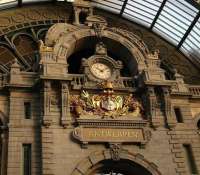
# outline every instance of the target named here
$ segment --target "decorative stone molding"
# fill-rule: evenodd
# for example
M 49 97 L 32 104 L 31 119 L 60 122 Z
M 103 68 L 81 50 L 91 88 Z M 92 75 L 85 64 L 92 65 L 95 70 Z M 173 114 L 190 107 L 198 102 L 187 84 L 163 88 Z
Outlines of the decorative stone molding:
M 93 29 L 86 29 L 84 28 L 77 31 L 69 33 L 71 34 L 64 35 L 60 37 L 59 42 L 56 43 L 54 47 L 54 52 L 53 54 L 56 58 L 56 60 L 67 58 L 74 52 L 75 46 L 81 39 L 96 35 Z M 138 65 L 138 69 L 140 70 L 144 69 L 145 65 L 146 65 L 145 61 L 146 55 L 138 49 L 138 47 L 135 42 L 140 43 L 141 47 L 143 44 L 137 39 L 139 38 L 131 38 L 135 36 L 134 35 L 130 35 L 125 38 L 122 34 L 124 31 L 121 31 L 121 33 L 118 33 L 114 32 L 114 28 L 113 30 L 103 30 L 102 33 L 102 37 L 105 37 L 120 43 L 126 47 L 132 55 L 133 58 L 135 58 Z
M 29 26 L 36 26 L 43 24 L 47 24 L 47 25 L 56 23 L 61 22 L 66 22 L 69 18 L 70 14 L 68 13 L 69 9 L 69 7 L 62 8 L 59 6 L 51 5 L 45 6 L 35 5 L 37 6 L 32 6 L 20 8 L 16 8 L 11 10 L 2 11 L 0 17 L 0 35 L 4 35 L 9 32 L 15 31 L 17 29 L 23 29 L 28 27 Z
M 105 150 L 103 151 L 99 151 L 91 153 L 91 154 L 80 162 L 75 168 L 71 174 L 72 175 L 81 175 L 86 174 L 88 170 L 96 165 L 100 162 L 104 160 L 108 160 L 112 159 L 111 151 L 109 150 Z M 132 162 L 136 163 L 142 166 L 143 167 L 153 175 L 161 175 L 160 171 L 159 171 L 157 166 L 154 163 L 150 162 L 143 157 L 143 156 L 139 154 L 135 154 L 130 152 L 126 150 L 122 150 L 120 155 L 120 159 L 128 160 Z

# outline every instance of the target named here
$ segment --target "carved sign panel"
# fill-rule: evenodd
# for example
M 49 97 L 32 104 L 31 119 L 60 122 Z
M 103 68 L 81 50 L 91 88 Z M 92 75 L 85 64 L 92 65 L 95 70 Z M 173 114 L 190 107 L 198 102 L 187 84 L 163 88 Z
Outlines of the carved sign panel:
M 145 138 L 144 134 L 143 129 L 129 128 L 120 128 L 122 129 L 116 128 L 88 128 L 78 127 L 74 129 L 73 136 L 77 139 L 82 142 L 113 142 L 126 142 L 130 143 L 137 142 L 145 142 Z

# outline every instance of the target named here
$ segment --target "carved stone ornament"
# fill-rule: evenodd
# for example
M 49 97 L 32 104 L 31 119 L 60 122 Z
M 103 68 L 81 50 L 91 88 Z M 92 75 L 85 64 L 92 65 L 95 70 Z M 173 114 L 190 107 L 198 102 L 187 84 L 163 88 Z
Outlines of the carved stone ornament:
M 52 95 L 50 99 L 50 104 L 53 106 L 58 106 L 60 102 L 59 103 L 59 99 L 57 95 Z
M 94 94 L 89 94 L 87 91 L 83 90 L 80 95 L 71 95 L 70 99 L 71 111 L 73 113 L 78 117 L 81 118 L 92 118 L 90 119 L 99 118 L 111 118 L 115 119 L 124 116 L 130 118 L 141 118 L 143 113 L 143 108 L 140 102 L 135 98 L 134 98 L 132 94 L 126 95 L 119 95 L 114 93 L 112 83 L 110 82 L 105 82 L 107 83 L 103 83 L 103 86 L 102 93 Z
M 111 157 L 113 161 L 119 161 L 120 159 L 120 155 L 122 148 L 120 143 L 111 143 L 110 146 L 110 151 Z
M 101 16 L 93 15 L 88 16 L 86 19 L 86 23 L 85 21 L 86 25 L 90 26 L 88 27 L 93 27 L 95 31 L 95 27 L 96 29 L 97 27 L 101 29 L 100 30 L 104 29 L 107 25 L 107 21 Z

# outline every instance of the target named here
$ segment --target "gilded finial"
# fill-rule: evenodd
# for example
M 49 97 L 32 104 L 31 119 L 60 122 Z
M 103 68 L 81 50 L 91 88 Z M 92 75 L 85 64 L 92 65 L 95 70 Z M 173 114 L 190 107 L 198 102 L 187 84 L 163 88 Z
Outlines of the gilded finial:
M 51 47 L 45 46 L 43 41 L 41 40 L 39 40 L 38 43 L 40 52 L 52 52 L 53 50 L 53 48 Z

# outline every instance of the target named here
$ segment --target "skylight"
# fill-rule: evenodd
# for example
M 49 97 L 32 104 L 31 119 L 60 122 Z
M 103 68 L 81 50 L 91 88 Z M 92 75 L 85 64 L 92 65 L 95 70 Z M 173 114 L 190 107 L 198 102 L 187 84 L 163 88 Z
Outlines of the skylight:
M 124 0 L 92 0 L 94 6 L 98 8 L 102 8 L 102 9 L 106 10 L 119 14 L 122 8 L 122 6 L 124 2 Z
M 200 17 L 199 19 L 193 28 L 183 44 L 181 48 L 182 51 L 189 56 L 190 56 L 200 59 Z
M 128 0 L 126 6 L 125 11 L 124 9 L 123 17 L 128 18 L 128 19 L 136 22 L 146 26 L 149 27 L 150 27 L 157 13 L 157 12 L 161 5 L 162 0 L 153 0 L 149 1 L 145 0 L 141 1 L 142 0 Z
M 198 10 L 196 9 L 191 5 L 185 1 L 183 0 L 175 0 L 177 1 L 172 0 L 168 0 L 165 5 L 157 20 L 153 30 L 163 36 L 168 40 L 172 42 L 173 44 L 178 45 L 178 43 L 179 43 L 191 24 L 197 14 Z

